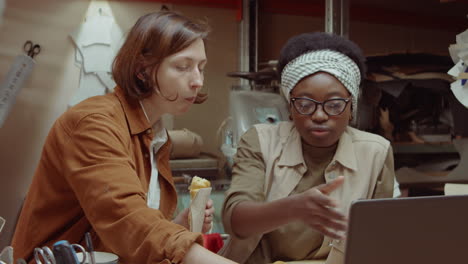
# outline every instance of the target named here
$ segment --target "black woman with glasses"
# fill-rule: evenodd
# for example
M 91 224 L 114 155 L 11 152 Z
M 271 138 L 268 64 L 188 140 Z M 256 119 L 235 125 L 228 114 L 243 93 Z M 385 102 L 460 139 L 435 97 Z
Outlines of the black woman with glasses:
M 290 38 L 281 51 L 278 67 L 281 77 L 282 93 L 289 104 L 290 121 L 276 124 L 257 124 L 242 136 L 234 161 L 232 182 L 223 206 L 223 222 L 226 230 L 231 236 L 221 254 L 240 263 L 272 263 L 278 261 L 289 261 L 321 259 L 328 264 L 343 264 L 348 211 L 353 200 L 394 197 L 395 180 L 392 149 L 389 142 L 382 137 L 352 128 L 350 124 L 356 114 L 360 83 L 365 73 L 365 58 L 356 44 L 342 37 L 325 33 L 307 33 Z

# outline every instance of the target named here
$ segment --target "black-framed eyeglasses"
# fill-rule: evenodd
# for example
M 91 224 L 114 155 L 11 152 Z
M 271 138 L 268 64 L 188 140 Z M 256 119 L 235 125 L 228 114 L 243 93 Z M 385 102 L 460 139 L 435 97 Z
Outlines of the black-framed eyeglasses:
M 347 105 L 351 100 L 350 98 L 344 99 L 346 98 L 335 98 L 326 100 L 322 102 L 317 101 L 309 98 L 299 97 L 290 98 L 291 103 L 299 114 L 304 115 L 310 115 L 314 114 L 316 110 L 318 105 L 322 105 L 322 109 L 327 115 L 332 116 L 340 115 L 345 109 Z

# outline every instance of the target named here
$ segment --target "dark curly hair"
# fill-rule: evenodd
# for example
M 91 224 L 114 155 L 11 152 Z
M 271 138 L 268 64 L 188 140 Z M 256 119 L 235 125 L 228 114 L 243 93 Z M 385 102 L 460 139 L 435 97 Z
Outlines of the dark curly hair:
M 277 69 L 280 77 L 285 66 L 291 61 L 303 54 L 311 51 L 328 49 L 339 52 L 347 56 L 355 62 L 360 70 L 361 78 L 361 83 L 365 76 L 366 70 L 365 58 L 360 48 L 353 42 L 340 36 L 334 34 L 322 32 L 315 32 L 311 33 L 306 33 L 294 36 L 288 40 L 281 50 L 278 62 L 278 67 Z

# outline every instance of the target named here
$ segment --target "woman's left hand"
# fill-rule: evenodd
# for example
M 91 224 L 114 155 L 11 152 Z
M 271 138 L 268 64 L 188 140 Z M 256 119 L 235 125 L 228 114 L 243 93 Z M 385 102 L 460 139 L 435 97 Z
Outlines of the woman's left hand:
M 189 212 L 190 212 L 189 208 L 186 208 L 180 212 L 175 218 L 173 221 L 175 223 L 183 226 L 189 230 L 190 230 L 190 225 L 188 220 Z
M 209 232 L 212 226 L 213 216 L 215 210 L 213 204 L 213 200 L 209 199 L 207 202 L 205 210 L 203 226 L 202 231 L 202 233 L 206 233 Z M 179 213 L 173 221 L 175 223 L 183 226 L 190 230 L 190 224 L 188 220 L 189 218 L 189 214 L 190 210 L 189 208 L 185 208 L 184 210 Z
M 202 231 L 202 233 L 206 233 L 210 231 L 212 227 L 213 215 L 215 210 L 213 204 L 213 200 L 211 199 L 210 198 L 207 202 L 205 210 L 205 214 L 203 226 Z

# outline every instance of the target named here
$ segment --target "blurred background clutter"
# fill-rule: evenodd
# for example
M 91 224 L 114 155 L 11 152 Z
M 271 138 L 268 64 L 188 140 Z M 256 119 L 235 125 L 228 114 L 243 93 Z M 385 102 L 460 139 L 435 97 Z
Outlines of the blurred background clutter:
M 288 1 L 272 0 L 160 0 L 135 1 L 131 0 L 0 0 L 0 84 L 4 80 L 16 56 L 24 54 L 23 45 L 28 40 L 41 45 L 41 53 L 34 58 L 35 67 L 12 99 L 11 108 L 0 129 L 0 215 L 7 220 L 0 238 L 0 249 L 10 244 L 16 221 L 39 159 L 44 141 L 53 122 L 69 107 L 93 95 L 106 93 L 112 90 L 113 81 L 109 73 L 109 65 L 126 32 L 141 15 L 164 8 L 178 11 L 190 17 L 205 18 L 213 29 L 207 45 L 208 60 L 203 91 L 210 96 L 204 104 L 196 105 L 186 114 L 179 117 L 165 116 L 163 122 L 173 142 L 173 149 L 170 162 L 179 196 L 179 211 L 190 204 L 188 186 L 192 177 L 199 176 L 212 181 L 212 197 L 216 210 L 213 233 L 223 233 L 220 215 L 225 190 L 229 187 L 233 162 L 238 140 L 244 132 L 257 123 L 275 123 L 289 119 L 288 104 L 280 94 L 278 74 L 276 68 L 280 48 L 291 36 L 306 32 L 321 31 L 332 32 L 349 38 L 360 46 L 367 58 L 368 72 L 361 90 L 362 94 L 354 126 L 386 137 L 392 144 L 398 181 L 409 196 L 443 194 L 446 184 L 468 184 L 468 129 L 466 101 L 461 99 L 466 91 L 466 74 L 468 14 L 468 2 L 461 0 L 391 0 L 292 0 Z M 93 27 L 89 23 L 104 20 L 109 29 Z M 0 97 L 5 88 L 3 84 L 0 88 Z

